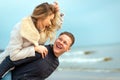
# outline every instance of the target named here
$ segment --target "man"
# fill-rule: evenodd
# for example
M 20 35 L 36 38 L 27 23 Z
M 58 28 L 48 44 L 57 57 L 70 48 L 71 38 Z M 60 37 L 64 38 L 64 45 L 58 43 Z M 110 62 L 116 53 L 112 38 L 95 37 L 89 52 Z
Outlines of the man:
M 9 62 L 9 64 L 12 64 L 8 66 L 10 67 L 8 68 L 15 66 L 15 68 L 12 72 L 12 80 L 44 80 L 49 76 L 51 75 L 53 71 L 56 71 L 54 70 L 58 67 L 59 63 L 58 57 L 64 53 L 65 52 L 70 50 L 70 48 L 74 43 L 75 39 L 73 35 L 69 32 L 62 32 L 56 40 L 55 39 L 54 45 L 46 45 L 47 49 L 48 49 L 48 53 L 45 58 L 42 58 L 42 56 L 36 52 L 36 56 L 35 57 L 31 57 L 17 61 L 12 62 L 9 58 L 8 56 L 3 62 Z M 3 67 L 2 71 L 4 69 Z

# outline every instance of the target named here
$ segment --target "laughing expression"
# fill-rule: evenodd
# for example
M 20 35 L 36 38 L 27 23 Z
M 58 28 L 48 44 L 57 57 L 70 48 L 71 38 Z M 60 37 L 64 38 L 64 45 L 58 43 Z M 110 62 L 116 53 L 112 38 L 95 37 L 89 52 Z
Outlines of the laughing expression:
M 60 35 L 56 40 L 54 44 L 53 49 L 54 52 L 56 57 L 58 57 L 64 53 L 65 52 L 70 50 L 70 46 L 72 42 L 71 38 L 64 34 L 62 35 Z

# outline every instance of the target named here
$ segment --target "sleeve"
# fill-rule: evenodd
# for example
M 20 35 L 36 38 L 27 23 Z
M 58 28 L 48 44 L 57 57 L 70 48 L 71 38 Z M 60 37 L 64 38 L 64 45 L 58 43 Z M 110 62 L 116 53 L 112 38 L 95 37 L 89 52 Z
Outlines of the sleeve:
M 13 61 L 20 60 L 18 59 L 23 59 L 27 57 L 35 56 L 35 53 L 34 46 L 32 45 L 28 47 L 25 47 L 25 48 L 21 45 L 23 45 L 23 39 L 20 34 L 20 24 L 18 24 L 18 26 L 17 24 L 11 33 L 10 41 L 8 45 L 8 46 L 5 51 L 7 51 L 5 52 L 10 54 L 10 59 Z
M 2 62 L 0 65 L 0 78 L 5 77 L 3 76 L 6 75 L 6 72 L 7 74 L 9 70 L 14 67 L 14 65 L 12 61 L 10 59 L 8 55 Z M 0 80 L 1 80 L 2 79 L 0 79 Z
M 18 61 L 13 61 L 13 63 L 15 66 L 19 66 L 19 65 L 31 63 L 31 62 L 39 59 L 43 59 L 42 58 L 41 54 L 40 54 L 36 52 L 34 57 L 28 57 L 24 59 L 16 60 Z

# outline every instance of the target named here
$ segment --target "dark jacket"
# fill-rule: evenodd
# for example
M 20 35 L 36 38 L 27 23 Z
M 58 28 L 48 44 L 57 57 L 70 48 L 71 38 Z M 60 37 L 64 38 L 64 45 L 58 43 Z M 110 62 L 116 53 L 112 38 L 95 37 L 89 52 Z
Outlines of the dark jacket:
M 53 46 L 49 45 L 46 46 L 48 50 L 48 55 L 43 59 L 41 55 L 39 54 L 41 53 L 36 53 L 36 56 L 35 57 L 31 57 L 17 61 L 14 61 L 12 65 L 14 64 L 16 66 L 14 70 L 12 72 L 12 80 L 44 80 L 58 67 L 59 63 L 58 58 L 54 55 L 53 50 Z

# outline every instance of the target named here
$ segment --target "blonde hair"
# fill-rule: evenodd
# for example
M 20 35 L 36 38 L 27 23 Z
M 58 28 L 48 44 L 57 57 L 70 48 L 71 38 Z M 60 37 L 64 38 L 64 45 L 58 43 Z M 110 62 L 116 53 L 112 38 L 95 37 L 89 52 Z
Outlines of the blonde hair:
M 52 25 L 48 28 L 46 28 L 44 32 L 45 34 L 42 33 L 45 39 L 43 39 L 44 42 L 44 40 L 49 38 L 51 42 L 55 37 L 56 33 L 56 31 L 60 29 L 62 25 L 62 19 L 60 13 L 61 12 L 58 12 L 54 6 L 55 5 L 49 4 L 46 2 L 47 3 L 43 3 L 37 6 L 34 10 L 31 16 L 32 19 L 34 24 L 35 24 L 36 27 L 36 23 L 39 18 L 44 19 L 48 16 L 52 14 L 56 15 L 55 16 L 52 22 Z

